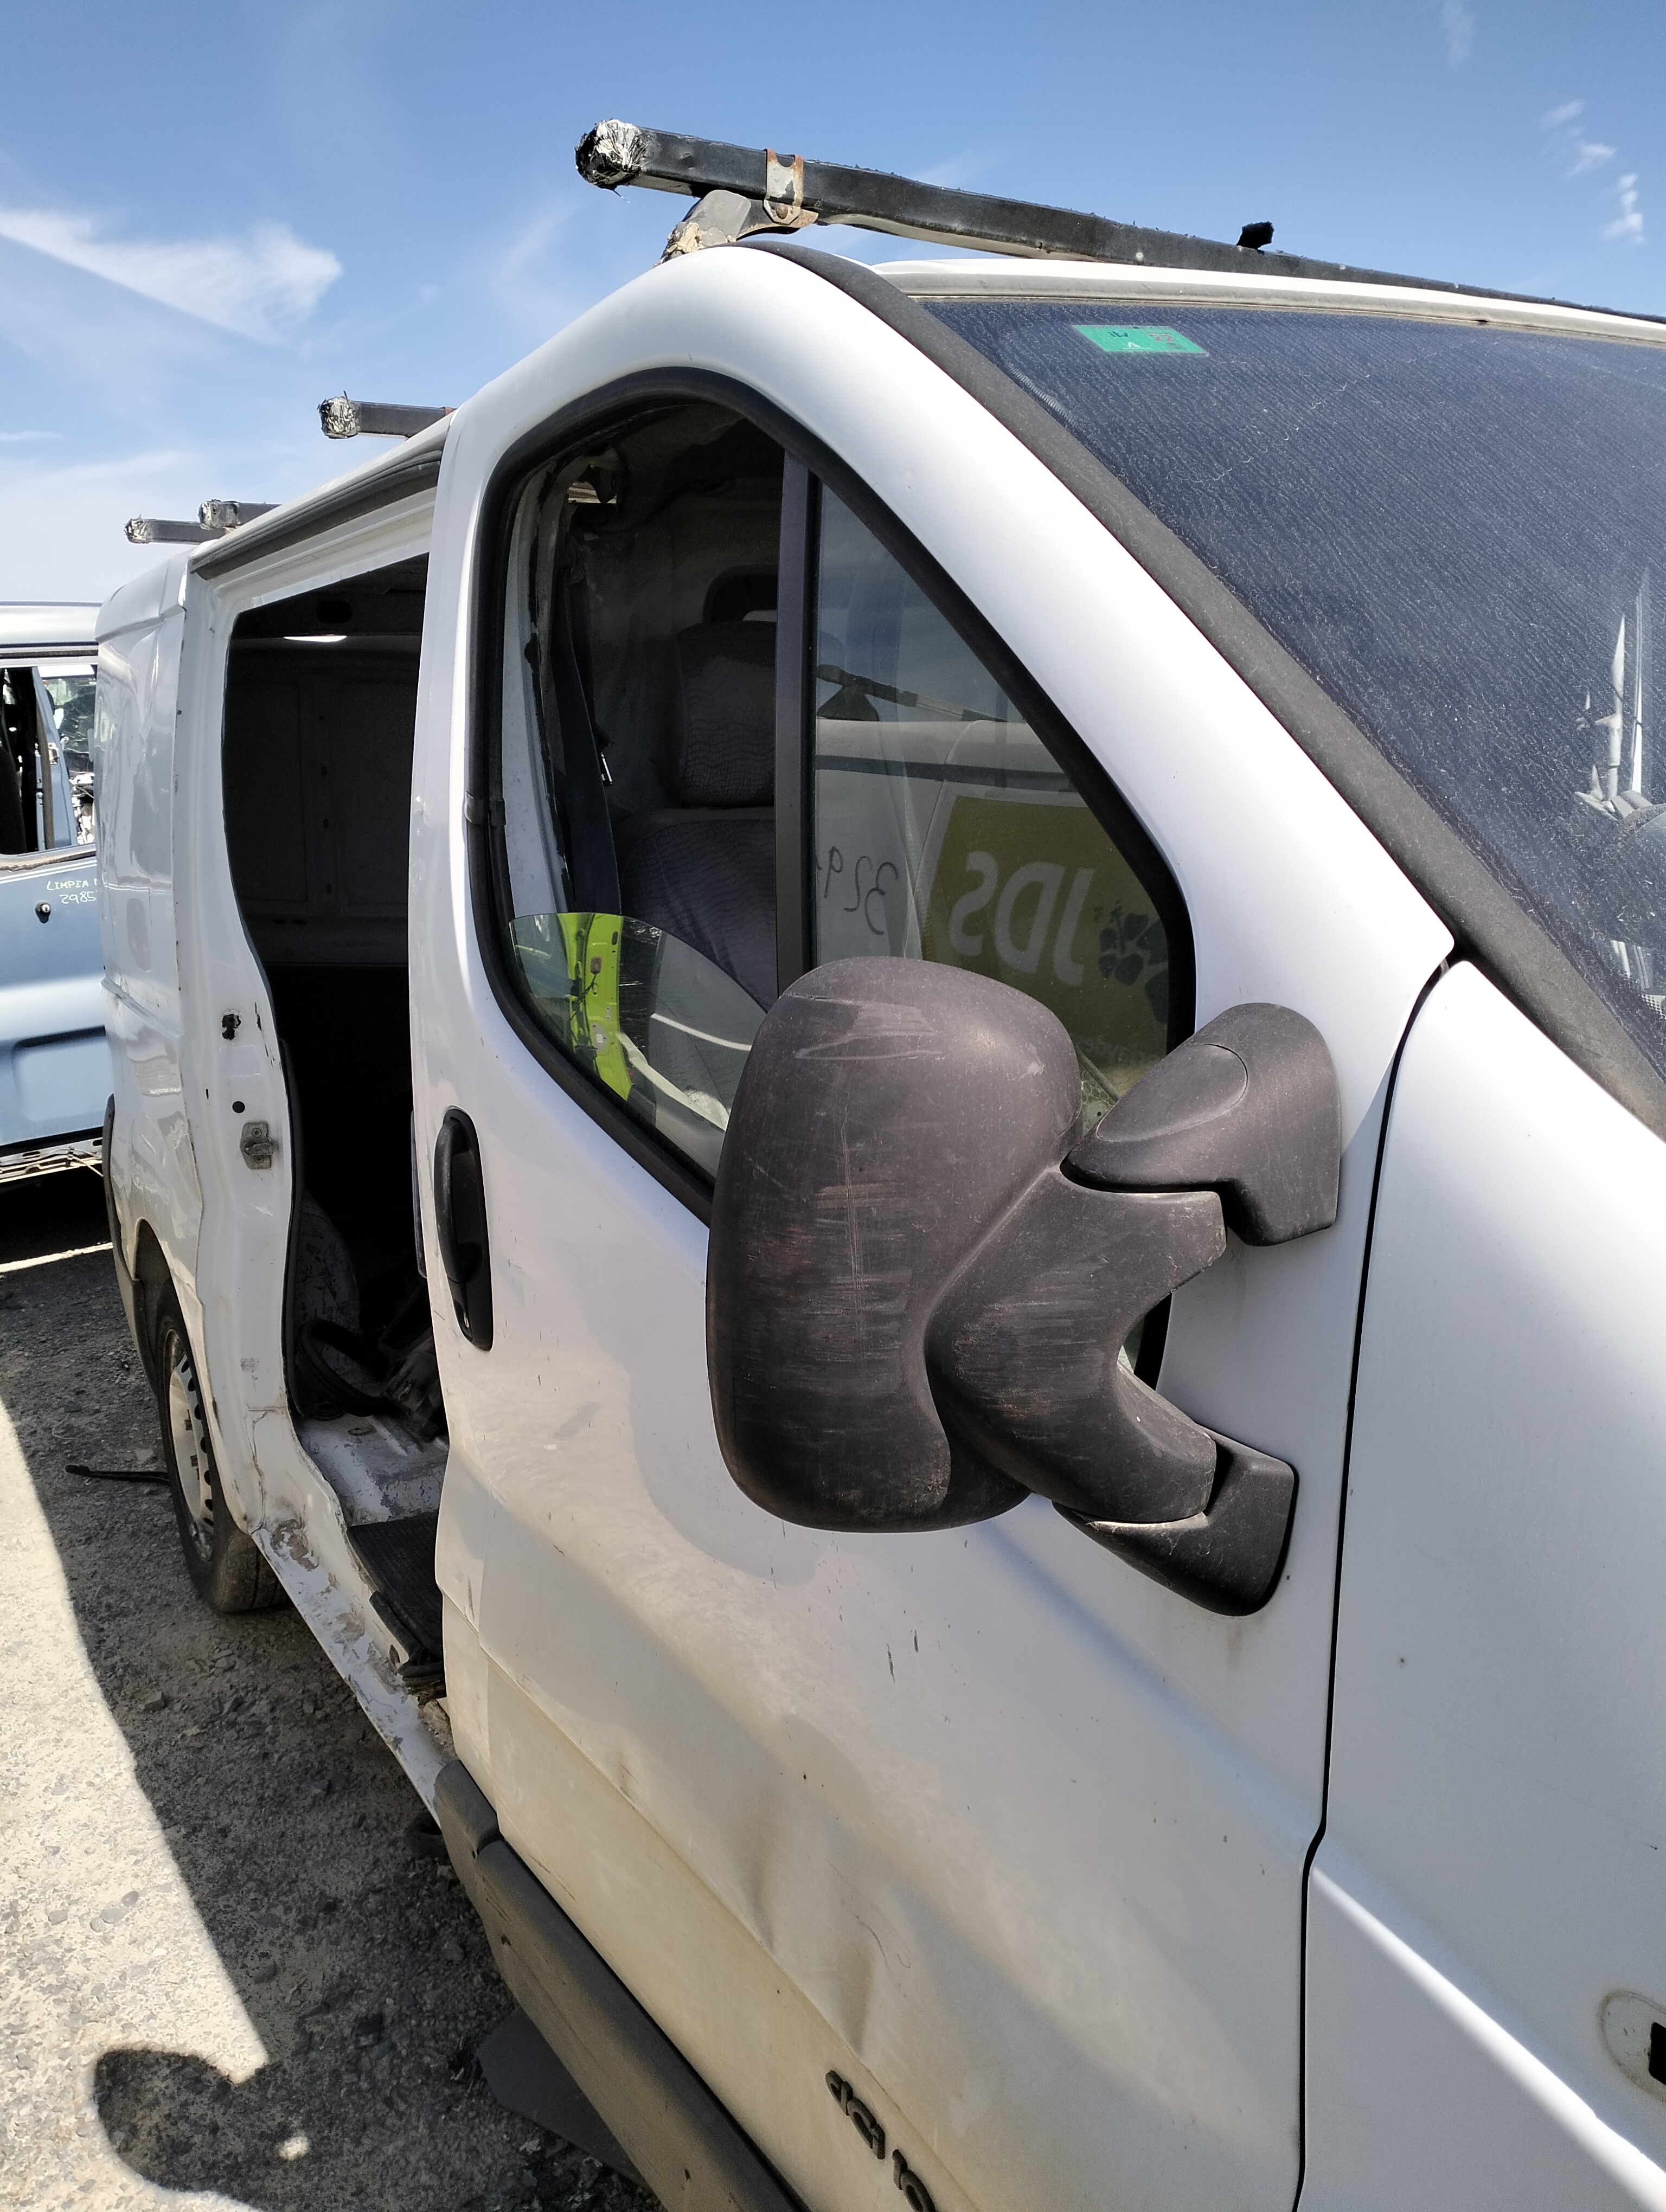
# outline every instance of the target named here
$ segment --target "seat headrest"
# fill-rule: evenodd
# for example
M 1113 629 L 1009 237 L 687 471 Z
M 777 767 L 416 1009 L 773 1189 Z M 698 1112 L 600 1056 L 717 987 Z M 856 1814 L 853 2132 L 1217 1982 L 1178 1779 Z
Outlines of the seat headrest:
M 763 622 L 727 622 L 705 624 L 680 632 L 675 641 L 682 706 L 678 754 L 671 780 L 673 794 L 681 805 L 706 807 L 758 806 L 774 802 L 775 624 Z

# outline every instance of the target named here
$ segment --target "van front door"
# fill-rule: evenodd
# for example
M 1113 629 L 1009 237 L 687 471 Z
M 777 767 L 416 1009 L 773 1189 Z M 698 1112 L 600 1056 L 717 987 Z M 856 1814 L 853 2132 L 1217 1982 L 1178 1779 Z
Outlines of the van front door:
M 83 1154 L 102 1121 L 111 1085 L 111 1061 L 104 1032 L 94 853 L 82 835 L 65 758 L 70 732 L 88 743 L 93 677 L 83 663 L 0 668 L 0 1181 L 60 1139 L 79 1139 Z M 49 680 L 63 702 L 66 729 L 61 732 Z
M 452 1445 L 439 1539 L 450 1706 L 459 1747 L 514 1844 L 807 2202 L 831 2209 L 904 2199 L 948 2206 L 1290 2203 L 1298 2181 L 1303 1867 L 1319 1822 L 1348 1374 L 1383 1096 L 1410 1006 L 1448 947 L 1444 933 L 1315 770 L 1128 557 L 1049 477 L 960 418 L 937 371 L 849 357 L 796 403 L 825 434 L 785 463 L 750 418 L 795 437 L 762 402 L 666 403 L 538 443 L 522 393 L 453 437 L 446 467 L 516 447 L 482 514 L 442 482 L 435 541 L 483 545 L 470 744 L 449 743 L 450 669 L 424 663 L 413 880 L 419 1146 L 426 1178 L 447 1114 L 452 1266 L 471 1278 L 435 1307 Z M 1295 1466 L 1301 1488 L 1283 1579 L 1252 1618 L 1222 1618 L 1145 1577 L 1035 1498 L 979 1525 L 908 1535 L 834 1534 L 784 1524 L 741 1494 L 718 1451 L 707 1376 L 705 1284 L 709 1179 L 748 1043 L 796 953 L 811 963 L 864 951 L 978 969 L 1043 1000 L 1072 1034 L 1091 1117 L 1196 1024 L 1245 1000 L 1294 1007 L 1325 1036 L 1341 1087 L 1344 1154 L 1336 1226 L 1274 1251 L 1238 1245 L 1173 1298 L 1165 1336 L 1128 1349 L 1186 1413 Z M 443 1273 L 425 1179 L 429 1279 Z

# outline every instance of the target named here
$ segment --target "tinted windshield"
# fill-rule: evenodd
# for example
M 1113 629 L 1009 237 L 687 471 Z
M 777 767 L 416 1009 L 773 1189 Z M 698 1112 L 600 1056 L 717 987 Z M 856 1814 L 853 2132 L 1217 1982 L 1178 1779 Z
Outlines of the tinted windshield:
M 923 303 L 1029 389 L 1206 562 L 1540 918 L 1666 1074 L 1666 726 L 1659 706 L 1666 574 L 1666 347 L 1368 316 L 1248 308 L 1158 309 L 1012 301 Z

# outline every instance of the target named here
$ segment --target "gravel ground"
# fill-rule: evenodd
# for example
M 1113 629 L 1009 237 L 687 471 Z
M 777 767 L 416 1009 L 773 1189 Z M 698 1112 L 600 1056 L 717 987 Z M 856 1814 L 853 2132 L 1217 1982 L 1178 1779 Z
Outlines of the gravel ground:
M 489 1962 L 485 1938 L 401 1772 L 295 1613 L 217 1618 L 192 1595 L 165 1488 L 69 1476 L 64 1463 L 161 1468 L 157 1415 L 124 1324 L 107 1251 L 15 1265 L 104 1239 L 102 1188 L 84 1170 L 0 1189 L 0 1845 L 8 1878 L 0 1896 L 0 2204 L 29 2208 L 307 2207 L 309 2212 L 459 2212 L 535 2206 L 652 2212 L 651 2198 L 492 2100 L 472 2059 L 476 2045 L 513 2007 Z

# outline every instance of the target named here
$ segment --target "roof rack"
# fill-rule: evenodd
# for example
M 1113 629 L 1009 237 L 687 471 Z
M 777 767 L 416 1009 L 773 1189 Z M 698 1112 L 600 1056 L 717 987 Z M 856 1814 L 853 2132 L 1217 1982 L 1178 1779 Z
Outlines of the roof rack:
M 157 544 L 201 544 L 216 540 L 240 526 L 271 511 L 274 503 L 210 498 L 200 504 L 197 521 L 137 516 L 129 519 L 124 529 L 129 543 L 137 546 Z
M 665 258 L 760 233 L 786 234 L 815 222 L 849 224 L 923 241 L 1029 258 L 1056 257 L 1172 269 L 1243 271 L 1437 290 L 1493 299 L 1518 296 L 1441 280 L 1395 274 L 1265 251 L 1274 232 L 1270 222 L 1246 223 L 1237 245 L 1122 223 L 1096 216 L 933 185 L 891 173 L 837 165 L 605 120 L 587 132 L 575 151 L 581 177 L 604 190 L 629 184 L 695 198 L 701 204 L 670 233 Z
M 161 544 L 197 544 L 210 542 L 223 535 L 222 530 L 185 520 L 136 516 L 126 521 L 124 532 L 129 543 L 136 546 Z
M 411 437 L 453 410 L 446 407 L 363 402 L 351 399 L 344 392 L 318 403 L 320 422 L 325 436 L 338 441 L 362 434 Z
M 275 503 L 218 499 L 210 499 L 203 502 L 198 510 L 199 525 L 217 532 L 233 529 L 272 510 Z

